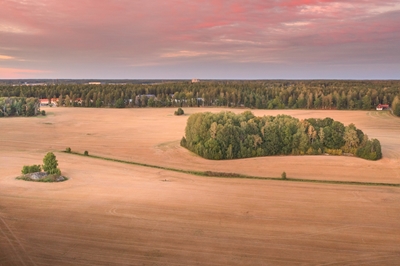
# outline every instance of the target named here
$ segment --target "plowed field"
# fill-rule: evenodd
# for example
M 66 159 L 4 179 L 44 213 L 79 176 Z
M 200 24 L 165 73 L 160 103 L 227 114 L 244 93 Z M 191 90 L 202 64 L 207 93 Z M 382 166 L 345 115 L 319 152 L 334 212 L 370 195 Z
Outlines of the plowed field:
M 371 138 L 378 138 L 381 142 L 384 158 L 376 162 L 350 157 L 322 156 L 279 156 L 226 161 L 212 161 L 203 159 L 178 146 L 189 116 L 173 116 L 174 109 L 121 109 L 46 108 L 47 116 L 34 118 L 1 118 L 0 124 L 0 265 L 289 265 L 395 265 L 400 263 L 400 187 L 305 183 L 204 177 L 107 161 L 60 152 L 69 146 L 74 151 L 137 162 L 189 170 L 232 172 L 257 176 L 278 177 L 284 170 L 289 178 L 300 178 L 368 182 L 400 183 L 400 120 L 386 112 L 340 111 L 308 111 L 302 110 L 276 111 L 254 110 L 255 115 L 276 115 L 283 112 L 298 118 L 319 118 L 330 117 L 346 124 L 353 123 Z M 24 165 L 39 164 L 48 151 L 55 152 L 62 172 L 71 179 L 61 183 L 38 183 L 15 180 Z M 207 111 L 217 112 L 225 109 L 183 108 L 186 114 Z M 243 112 L 234 108 L 233 112 Z

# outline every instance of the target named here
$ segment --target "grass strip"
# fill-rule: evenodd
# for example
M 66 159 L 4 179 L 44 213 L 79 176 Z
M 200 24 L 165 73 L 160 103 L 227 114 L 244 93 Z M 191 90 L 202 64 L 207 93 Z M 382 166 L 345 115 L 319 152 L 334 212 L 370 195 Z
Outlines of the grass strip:
M 201 171 L 187 170 L 174 168 L 142 163 L 117 159 L 94 155 L 86 155 L 81 153 L 75 152 L 69 152 L 63 151 L 61 152 L 87 157 L 109 161 L 140 166 L 145 167 L 158 169 L 176 172 L 200 176 L 210 177 L 225 178 L 255 179 L 260 180 L 269 180 L 293 182 L 318 183 L 348 185 L 373 186 L 381 186 L 396 187 L 400 187 L 400 184 L 394 183 L 365 182 L 353 181 L 326 180 L 307 179 L 287 178 L 283 179 L 279 177 L 265 177 L 245 175 L 235 173 L 231 173 L 208 171 Z

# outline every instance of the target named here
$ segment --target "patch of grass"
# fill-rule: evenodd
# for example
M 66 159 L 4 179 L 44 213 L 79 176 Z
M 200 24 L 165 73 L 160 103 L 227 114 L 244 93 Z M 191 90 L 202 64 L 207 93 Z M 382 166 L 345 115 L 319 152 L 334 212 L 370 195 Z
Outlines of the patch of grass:
M 235 173 L 231 173 L 208 171 L 201 171 L 187 170 L 168 167 L 161 166 L 142 163 L 117 159 L 110 158 L 101 156 L 91 155 L 85 155 L 81 153 L 75 152 L 70 152 L 70 154 L 89 157 L 96 159 L 98 159 L 115 162 L 134 165 L 152 168 L 170 171 L 188 174 L 200 176 L 210 177 L 227 178 L 255 179 L 262 180 L 270 180 L 286 182 L 295 182 L 318 183 L 345 185 L 373 186 L 379 186 L 400 187 L 400 184 L 394 183 L 385 183 L 367 182 L 349 181 L 327 180 L 303 179 L 290 178 L 286 177 L 286 172 L 283 179 L 283 172 L 281 177 L 265 177 L 245 175 Z M 66 150 L 62 152 L 67 153 Z

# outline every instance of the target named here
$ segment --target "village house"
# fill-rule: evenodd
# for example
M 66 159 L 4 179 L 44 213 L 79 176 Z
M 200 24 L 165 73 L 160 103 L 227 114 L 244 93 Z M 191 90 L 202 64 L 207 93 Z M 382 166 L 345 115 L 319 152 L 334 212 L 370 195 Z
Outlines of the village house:
M 45 98 L 46 99 L 40 99 L 40 106 L 49 106 L 51 107 L 56 106 L 58 102 L 58 98 L 51 98 L 49 103 L 49 99 Z
M 379 104 L 376 108 L 376 110 L 382 111 L 380 110 L 385 110 L 389 109 L 389 105 L 385 104 Z

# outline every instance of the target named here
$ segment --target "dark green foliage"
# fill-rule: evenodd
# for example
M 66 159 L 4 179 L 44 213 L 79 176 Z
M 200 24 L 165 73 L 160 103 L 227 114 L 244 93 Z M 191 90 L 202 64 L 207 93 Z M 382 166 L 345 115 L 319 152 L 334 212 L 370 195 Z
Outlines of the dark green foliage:
M 60 169 L 56 167 L 58 167 L 58 162 L 54 153 L 50 152 L 46 154 L 46 155 L 43 159 L 43 170 L 49 174 L 55 174 L 60 175 L 61 173 Z
M 399 103 L 394 106 L 393 107 L 393 112 L 396 116 L 400 116 L 400 103 Z
M 287 115 L 256 117 L 249 111 L 237 115 L 231 112 L 211 113 L 195 113 L 188 118 L 185 134 L 181 141 L 182 146 L 205 158 L 213 160 L 242 158 L 271 155 L 305 154 L 312 155 L 326 153 L 337 155 L 344 153 L 352 153 L 363 158 L 375 160 L 381 158 L 380 144 L 378 140 L 367 141 L 367 136 L 352 124 L 346 127 L 341 123 L 330 118 L 300 120 Z
M 42 110 L 41 113 L 42 116 L 45 116 L 46 114 L 45 110 Z
M 115 107 L 118 108 L 124 108 L 125 106 L 124 99 L 120 98 L 115 102 Z
M 370 140 L 366 140 L 364 145 L 361 147 L 357 149 L 357 151 L 356 155 L 359 157 L 370 160 L 377 160 L 382 158 L 381 146 L 379 141 L 376 139 L 372 139 Z
M 287 179 L 286 172 L 284 172 L 281 174 L 281 178 L 285 180 Z
M 67 147 L 66 150 L 67 153 L 71 153 L 71 148 L 69 147 Z
M 21 170 L 22 174 L 26 174 L 31 173 L 40 172 L 41 170 L 41 166 L 39 165 L 32 165 L 30 166 L 23 166 L 23 169 Z
M 174 114 L 179 116 L 184 114 L 184 112 L 182 108 L 180 106 L 177 111 L 174 112 Z
M 89 154 L 89 153 L 86 149 L 84 152 L 85 157 L 86 156 L 90 155 Z
M 258 81 L 205 81 L 197 83 L 183 82 L 163 82 L 155 84 L 136 84 L 128 83 L 124 85 L 114 85 L 108 84 L 100 85 L 78 84 L 47 84 L 47 86 L 14 86 L 10 84 L 0 85 L 0 97 L 8 97 L 6 99 L 17 97 L 49 98 L 51 96 L 62 98 L 60 106 L 89 107 L 183 107 L 208 106 L 244 107 L 263 109 L 284 109 L 289 108 L 358 110 L 363 109 L 368 110 L 380 103 L 393 103 L 394 99 L 399 93 L 400 81 L 353 81 L 331 80 L 262 80 Z M 7 103 L 7 113 L 0 112 L 0 116 L 9 116 L 10 108 Z M 32 106 L 28 105 L 28 110 L 18 109 L 22 112 L 32 113 Z M 394 111 L 395 104 L 391 105 Z
M 35 98 L 15 97 L 0 97 L 0 117 L 19 116 L 34 116 L 38 114 L 39 112 L 40 104 L 39 99 Z

